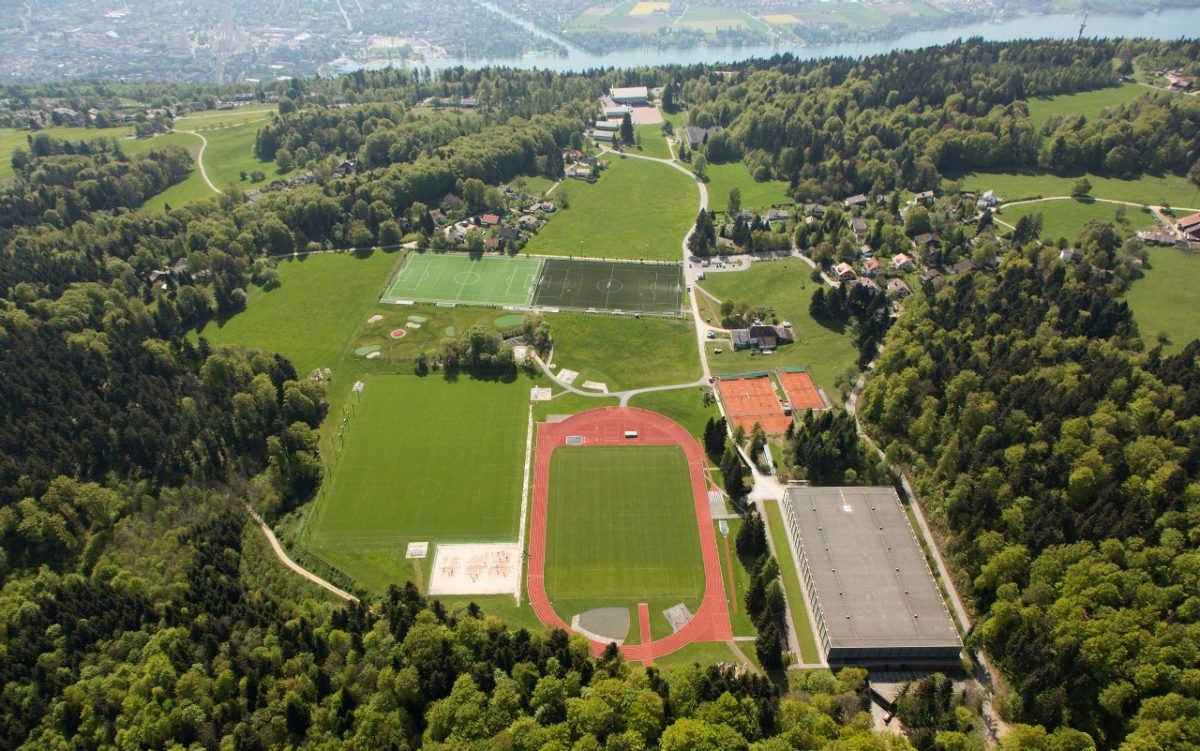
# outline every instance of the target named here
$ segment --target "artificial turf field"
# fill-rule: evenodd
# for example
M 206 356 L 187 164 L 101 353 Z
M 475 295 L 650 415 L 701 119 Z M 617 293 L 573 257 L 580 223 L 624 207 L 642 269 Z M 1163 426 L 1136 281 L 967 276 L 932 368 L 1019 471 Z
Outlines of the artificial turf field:
M 354 405 L 343 447 L 326 457 L 327 479 L 305 533 L 308 548 L 377 592 L 414 577 L 413 566 L 404 558 L 408 541 L 454 542 L 515 540 L 517 536 L 528 413 L 528 389 L 517 385 L 464 379 L 449 384 L 443 378 L 404 376 L 367 376 L 361 401 Z M 340 419 L 328 428 L 336 432 Z
M 383 298 L 382 302 L 394 302 L 402 300 L 421 302 L 442 302 L 485 305 L 529 305 L 544 259 L 484 256 L 477 258 L 465 255 L 439 254 L 412 254 L 396 274 Z
M 533 306 L 560 309 L 618 311 L 648 313 L 678 313 L 681 308 L 682 290 L 682 268 L 676 264 L 648 263 L 578 259 L 486 256 L 479 258 L 455 254 L 414 254 L 409 256 L 392 280 L 382 298 L 385 303 L 402 301 L 505 306 Z
M 654 313 L 676 313 L 681 309 L 682 281 L 682 268 L 675 264 L 641 264 L 634 262 L 599 261 L 551 258 L 545 261 L 533 300 L 534 304 L 540 307 L 607 310 Z
M 682 601 L 694 609 L 704 592 L 705 584 L 694 503 L 686 456 L 678 446 L 621 446 L 563 447 L 555 449 L 550 461 L 545 574 L 547 595 L 565 617 L 592 607 L 634 605 L 647 601 L 655 620 L 661 620 L 660 610 Z

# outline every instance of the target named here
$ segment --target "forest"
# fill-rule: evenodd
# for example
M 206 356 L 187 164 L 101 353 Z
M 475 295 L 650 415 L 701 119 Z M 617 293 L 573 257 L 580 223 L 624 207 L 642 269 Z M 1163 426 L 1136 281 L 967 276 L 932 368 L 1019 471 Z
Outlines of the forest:
M 1113 85 L 1127 66 L 1196 61 L 1194 42 L 1115 41 L 966 43 L 863 60 L 756 60 L 720 73 L 701 67 L 557 74 L 534 71 L 361 72 L 337 79 L 270 84 L 291 102 L 260 132 L 255 149 L 269 159 L 285 148 L 314 179 L 297 187 L 225 195 L 153 214 L 134 210 L 186 173 L 185 153 L 161 148 L 128 157 L 110 142 L 34 138 L 13 157 L 14 178 L 0 190 L 0 660 L 0 746 L 7 748 L 167 748 L 824 749 L 981 748 L 977 697 L 948 695 L 942 681 L 916 683 L 899 707 L 911 739 L 872 731 L 863 670 L 774 673 L 775 680 L 712 664 L 663 670 L 625 664 L 613 650 L 592 658 L 579 636 L 516 629 L 470 605 L 448 609 L 406 585 L 356 603 L 333 603 L 278 568 L 245 511 L 247 504 L 272 518 L 310 500 L 322 477 L 315 431 L 328 410 L 324 394 L 275 353 L 210 346 L 194 329 L 244 309 L 249 286 L 278 284 L 274 257 L 296 251 L 369 246 L 411 233 L 428 240 L 431 208 L 471 200 L 524 175 L 555 175 L 609 85 L 667 85 L 694 124 L 725 126 L 703 149 L 710 163 L 742 159 L 755 175 L 787 180 L 794 198 L 834 204 L 850 193 L 923 189 L 958 169 L 1005 166 L 1122 175 L 1157 169 L 1185 175 L 1198 160 L 1196 99 L 1150 95 L 1087 122 L 1063 117 L 1036 128 L 1024 98 Z M 1005 246 L 996 269 L 913 295 L 890 327 L 881 295 L 825 293 L 810 310 L 830 325 L 853 326 L 864 363 L 880 351 L 859 405 L 891 462 L 911 472 L 980 619 L 968 640 L 1002 671 L 1000 710 L 1016 724 L 1001 749 L 1169 748 L 1200 744 L 1200 369 L 1200 342 L 1171 355 L 1144 348 L 1120 295 L 1134 271 L 1113 228 L 1094 224 L 1075 243 L 1081 262 L 1069 265 L 1030 235 Z M 788 447 L 796 463 L 822 483 L 878 477 L 844 416 L 805 416 Z M 755 615 L 763 664 L 772 667 L 779 644 L 778 573 L 749 518 L 737 550 L 753 576 L 747 608 Z M 793 238 L 832 258 L 846 250 L 841 219 L 828 219 Z M 882 217 L 888 204 L 867 213 L 872 244 L 900 248 L 906 232 Z M 730 484 L 741 484 L 743 466 L 715 429 L 706 444 Z M 487 102 L 473 114 L 426 110 L 427 97 L 458 95 Z M 132 88 L 83 83 L 56 93 L 83 101 Z M 211 91 L 141 85 L 147 95 L 191 101 Z M 950 232 L 942 232 L 948 253 L 995 255 Z M 502 352 L 460 341 L 467 364 Z

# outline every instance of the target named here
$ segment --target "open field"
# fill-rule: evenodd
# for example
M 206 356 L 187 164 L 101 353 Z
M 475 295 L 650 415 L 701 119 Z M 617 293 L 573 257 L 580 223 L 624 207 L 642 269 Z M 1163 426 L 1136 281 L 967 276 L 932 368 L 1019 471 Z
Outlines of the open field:
M 662 124 L 634 124 L 635 134 L 640 138 L 641 148 L 639 152 L 648 156 L 667 159 L 671 158 L 670 150 L 662 131 Z
M 336 367 L 351 344 L 354 331 L 369 315 L 401 255 L 376 251 L 364 257 L 347 254 L 318 254 L 280 262 L 278 266 L 280 286 L 268 291 L 253 287 L 248 291 L 247 310 L 220 325 L 211 323 L 199 333 L 213 343 L 236 343 L 281 353 L 292 361 L 298 373 L 305 376 L 314 367 Z
M 686 176 L 666 165 L 633 158 L 614 158 L 595 184 L 573 181 L 558 188 L 553 195 L 561 201 L 562 191 L 568 191 L 570 207 L 562 210 L 531 239 L 525 250 L 530 255 L 580 256 L 620 259 L 678 260 L 681 256 L 681 240 L 696 218 L 698 203 L 696 190 Z
M 47 128 L 36 132 L 17 129 L 0 129 L 0 183 L 12 176 L 11 155 L 17 147 L 28 149 L 27 138 L 39 133 L 45 134 L 59 140 L 90 141 L 102 138 L 115 138 L 121 140 L 123 147 L 127 140 L 131 140 L 133 129 L 129 126 L 102 129 L 96 128 L 62 126 Z
M 817 284 L 810 279 L 811 269 L 803 260 L 791 258 L 777 261 L 756 262 L 747 271 L 709 274 L 701 286 L 723 300 L 742 301 L 754 306 L 766 306 L 774 309 L 778 320 L 792 321 L 796 343 L 782 346 L 769 356 L 752 355 L 747 350 L 733 352 L 728 340 L 718 340 L 707 344 L 711 371 L 716 374 L 733 373 L 791 367 L 806 367 L 816 384 L 837 401 L 837 377 L 855 369 L 857 353 L 849 336 L 818 324 L 808 313 L 808 307 Z M 714 355 L 714 349 L 723 349 L 721 355 Z
M 585 380 L 606 383 L 609 391 L 688 382 L 700 378 L 701 370 L 691 323 L 682 320 L 645 317 L 641 318 L 571 314 L 557 314 L 548 317 L 555 343 L 554 361 L 560 369 L 567 368 L 581 373 L 574 384 L 578 389 Z
M 798 572 L 790 548 L 780 508 L 778 502 L 769 501 L 764 504 L 771 536 L 774 543 L 774 552 L 780 568 L 780 575 L 789 606 L 801 653 L 800 657 L 803 662 L 811 664 L 820 661 L 817 643 L 807 616 L 806 606 Z
M 741 208 L 764 210 L 776 204 L 791 204 L 794 200 L 787 194 L 788 182 L 780 180 L 771 180 L 759 183 L 754 180 L 743 161 L 722 164 L 710 164 L 707 168 L 707 186 L 710 197 L 710 208 L 716 211 L 723 211 L 727 208 L 729 192 L 732 187 L 737 186 L 741 192 Z
M 1094 221 L 1112 224 L 1121 232 L 1127 235 L 1140 228 L 1158 228 L 1153 216 L 1134 206 L 1125 206 L 1125 216 L 1128 224 L 1117 223 L 1117 204 L 1072 200 L 1049 200 L 1005 208 L 1001 216 L 1004 222 L 1015 225 L 1021 217 L 1038 213 L 1043 215 L 1042 241 L 1054 243 L 1061 237 L 1073 242 L 1090 221 Z
M 237 126 L 209 128 L 194 122 L 188 129 L 193 129 L 207 139 L 208 146 L 204 154 L 204 162 L 210 178 L 218 187 L 223 188 L 231 185 L 245 188 L 254 187 L 251 182 L 240 178 L 240 171 L 249 172 L 256 169 L 263 171 L 267 182 L 280 175 L 274 161 L 261 162 L 253 155 L 253 147 L 257 132 L 263 124 L 262 120 L 248 122 Z
M 1162 346 L 1165 353 L 1178 353 L 1188 342 L 1200 337 L 1200 316 L 1196 315 L 1200 282 L 1200 254 L 1162 247 L 1148 247 L 1149 265 L 1143 278 L 1135 281 L 1124 297 L 1133 312 L 1142 338 L 1148 349 L 1157 346 L 1159 334 L 1164 333 L 1170 342 Z
M 494 256 L 473 257 L 455 254 L 411 254 L 392 280 L 381 301 L 388 302 L 403 300 L 429 302 L 446 302 L 481 305 L 529 305 L 543 264 L 542 259 L 498 257 Z
M 729 530 L 727 538 L 720 533 L 718 521 L 712 522 L 717 540 L 717 545 L 726 582 L 726 598 L 734 636 L 756 636 L 757 632 L 745 608 L 744 601 L 750 582 L 749 573 L 737 558 L 735 542 L 738 534 L 744 522 L 739 518 L 726 520 Z M 732 568 L 734 582 L 729 581 L 728 572 Z M 746 644 L 748 648 L 753 652 L 753 644 Z M 728 539 L 728 549 L 725 543 Z
M 710 34 L 715 34 L 718 30 L 735 29 L 746 29 L 763 30 L 767 28 L 767 24 L 738 9 L 707 6 L 689 5 L 687 10 L 678 22 L 678 26 L 698 29 Z
M 355 400 L 342 450 L 327 452 L 328 476 L 305 532 L 306 547 L 376 592 L 412 577 L 412 563 L 404 558 L 407 542 L 513 541 L 517 535 L 529 392 L 525 386 L 462 379 L 450 384 L 441 379 L 409 376 L 369 376 L 360 400 Z M 462 432 L 470 424 L 469 440 Z
M 605 446 L 563 447 L 557 448 L 551 456 L 547 537 L 546 589 L 558 612 L 565 617 L 597 607 L 649 604 L 656 636 L 671 633 L 661 611 L 682 601 L 695 611 L 705 587 L 688 464 L 684 453 L 676 446 Z M 630 641 L 637 638 L 634 624 Z
M 1095 119 L 1106 109 L 1132 100 L 1145 93 L 1151 93 L 1151 89 L 1137 84 L 1125 83 L 1115 87 L 1050 97 L 1033 98 L 1028 101 L 1030 116 L 1040 129 L 1052 115 L 1080 115 L 1090 120 Z
M 1147 203 L 1157 205 L 1165 203 L 1177 209 L 1188 207 L 1200 211 L 1200 189 L 1182 176 L 1170 175 L 1158 176 L 1146 175 L 1133 181 L 1093 175 L 1086 175 L 1093 186 L 1091 195 L 1096 198 L 1127 201 L 1139 205 Z M 947 181 L 961 177 L 964 189 L 981 193 L 989 189 L 994 190 L 1003 200 L 1017 200 L 1023 198 L 1069 195 L 1076 178 L 1030 173 L 1000 172 L 973 172 L 947 177 Z
M 279 109 L 276 104 L 262 104 L 258 105 L 249 105 L 228 110 L 204 110 L 188 114 L 176 119 L 175 123 L 179 127 L 190 130 L 211 126 L 223 127 L 242 124 L 247 122 L 267 119 Z

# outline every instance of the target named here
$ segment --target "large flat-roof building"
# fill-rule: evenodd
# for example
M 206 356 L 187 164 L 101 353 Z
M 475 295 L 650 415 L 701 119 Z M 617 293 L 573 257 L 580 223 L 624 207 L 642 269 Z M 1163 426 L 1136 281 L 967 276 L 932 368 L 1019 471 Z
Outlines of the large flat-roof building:
M 615 87 L 610 90 L 610 99 L 617 104 L 633 105 L 635 106 L 648 104 L 649 92 L 647 86 L 637 86 L 633 87 Z
M 823 487 L 789 486 L 781 505 L 791 547 L 799 561 L 802 584 L 816 621 L 817 638 L 830 665 L 906 666 L 959 665 L 962 642 L 894 489 L 887 487 Z

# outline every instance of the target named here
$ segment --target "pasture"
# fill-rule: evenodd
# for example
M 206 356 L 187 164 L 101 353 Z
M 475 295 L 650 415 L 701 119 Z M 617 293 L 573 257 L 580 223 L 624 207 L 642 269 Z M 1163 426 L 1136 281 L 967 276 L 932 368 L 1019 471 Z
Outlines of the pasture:
M 710 208 L 716 211 L 726 211 L 730 189 L 737 186 L 741 193 L 741 207 L 765 213 L 766 209 L 778 204 L 790 205 L 795 201 L 786 193 L 789 186 L 787 181 L 779 180 L 755 181 L 743 161 L 722 164 L 710 164 L 707 168 L 707 186 L 710 198 Z
M 263 171 L 267 182 L 281 175 L 273 161 L 260 161 L 254 156 L 253 147 L 257 132 L 267 118 L 263 117 L 233 126 L 220 126 L 212 127 L 195 123 L 194 131 L 204 136 L 208 142 L 203 159 L 210 179 L 220 188 L 235 186 L 246 188 L 254 186 L 251 182 L 241 180 L 240 173 L 244 171 L 249 172 L 257 169 Z
M 1128 102 L 1152 90 L 1146 87 L 1131 83 L 1124 83 L 1116 87 L 1056 96 L 1035 98 L 1028 100 L 1029 115 L 1040 129 L 1053 115 L 1080 115 L 1091 121 L 1101 115 L 1105 109 Z
M 773 308 L 779 321 L 791 321 L 796 342 L 779 348 L 770 356 L 753 355 L 747 350 L 734 352 L 726 339 L 708 343 L 709 363 L 713 374 L 737 373 L 777 368 L 806 367 L 818 387 L 823 389 L 836 401 L 840 376 L 855 372 L 857 353 L 848 335 L 819 324 L 807 313 L 811 297 L 818 284 L 810 280 L 811 268 L 802 259 L 791 258 L 775 261 L 756 262 L 747 270 L 734 273 L 710 273 L 700 285 L 718 298 Z M 712 303 L 702 296 L 707 308 L 705 315 L 719 325 L 719 314 Z M 716 356 L 715 349 L 723 349 L 722 353 Z
M 414 576 L 413 563 L 405 559 L 407 542 L 424 541 L 435 542 L 512 541 L 517 537 L 528 412 L 528 390 L 526 386 L 462 379 L 450 384 L 438 377 L 367 376 L 361 398 L 347 402 L 351 412 L 342 446 L 331 435 L 324 453 L 328 476 L 304 532 L 305 547 L 376 592 Z M 332 416 L 327 433 L 340 423 L 340 414 Z M 428 567 L 432 557 L 419 564 Z
M 698 29 L 710 34 L 715 34 L 718 30 L 739 29 L 765 30 L 768 24 L 738 9 L 698 5 L 689 5 L 687 10 L 678 22 L 678 26 Z
M 389 276 L 402 256 L 375 251 L 365 256 L 346 254 L 316 254 L 278 262 L 279 286 L 268 291 L 255 287 L 248 290 L 246 311 L 221 324 L 211 323 L 199 332 L 213 344 L 235 343 L 281 353 L 292 361 L 298 373 L 303 376 L 316 367 L 337 367 L 347 351 L 358 327 L 370 314 Z
M 690 321 L 647 317 L 636 319 L 630 316 L 619 317 L 564 313 L 549 316 L 555 344 L 554 361 L 557 366 L 580 372 L 575 385 L 578 389 L 587 380 L 605 383 L 610 391 L 689 382 L 700 378 L 701 372 L 693 327 Z
M 1160 334 L 1167 340 L 1162 346 L 1165 353 L 1176 353 L 1192 340 L 1200 337 L 1200 318 L 1196 314 L 1198 298 L 1197 291 L 1200 287 L 1200 254 L 1163 247 L 1148 247 L 1149 263 L 1142 279 L 1135 280 L 1125 295 L 1125 300 L 1132 310 L 1142 338 L 1148 348 L 1158 346 Z
M 680 260 L 682 239 L 694 221 L 698 210 L 698 197 L 694 185 L 685 175 L 667 165 L 634 158 L 612 158 L 599 180 L 593 184 L 577 181 L 561 185 L 552 196 L 562 205 L 564 192 L 569 196 L 569 208 L 561 209 L 526 246 L 525 252 L 530 255 L 549 255 L 619 259 Z
M 678 446 L 612 446 L 558 447 L 551 456 L 546 551 L 546 589 L 557 611 L 566 617 L 598 607 L 649 604 L 655 639 L 671 632 L 660 611 L 683 601 L 694 613 L 704 592 L 705 583 L 694 503 L 686 457 Z
M 1093 201 L 1067 199 L 1041 201 L 1004 208 L 1000 218 L 1005 222 L 1014 226 L 1021 217 L 1039 213 L 1043 216 L 1043 228 L 1040 236 L 1045 242 L 1054 243 L 1060 238 L 1066 238 L 1069 243 L 1074 241 L 1088 223 L 1093 221 L 1112 224 L 1121 232 L 1128 234 L 1137 229 L 1157 226 L 1153 217 L 1136 206 L 1125 206 L 1125 224 L 1117 221 L 1117 209 L 1121 204 Z
M 1200 210 L 1200 188 L 1188 181 L 1186 177 L 1174 175 L 1146 175 L 1134 180 L 1123 180 L 1110 177 L 1086 175 L 1093 187 L 1091 197 L 1125 201 L 1138 205 L 1147 204 L 1159 205 L 1166 204 L 1178 209 L 1189 207 L 1193 210 Z M 991 172 L 977 171 L 946 178 L 947 187 L 954 179 L 962 179 L 963 189 L 980 193 L 993 189 L 1003 200 L 1010 201 L 1027 198 L 1069 195 L 1076 178 L 1024 172 Z

